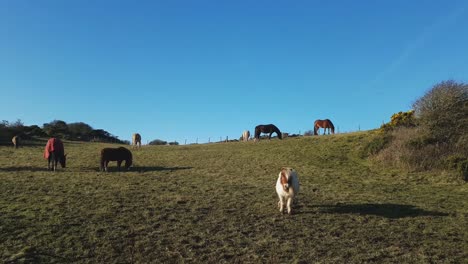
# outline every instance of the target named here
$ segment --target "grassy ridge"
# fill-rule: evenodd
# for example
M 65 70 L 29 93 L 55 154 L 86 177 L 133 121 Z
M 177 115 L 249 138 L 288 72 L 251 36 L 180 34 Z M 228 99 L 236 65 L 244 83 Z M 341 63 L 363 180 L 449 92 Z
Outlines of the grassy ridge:
M 98 172 L 100 148 L 108 145 L 96 143 L 66 143 L 65 148 L 69 155 L 68 168 L 55 173 L 45 171 L 46 162 L 41 158 L 43 146 L 16 149 L 0 147 L 0 259 L 4 262 L 77 262 L 81 263 L 110 262 L 128 263 L 139 262 L 254 262 L 282 263 L 295 262 L 408 262 L 446 262 L 461 263 L 468 258 L 468 187 L 441 175 L 409 174 L 386 170 L 372 165 L 360 157 L 360 151 L 368 139 L 370 132 L 266 141 L 183 146 L 148 146 L 134 152 L 134 168 L 129 172 L 115 172 L 115 163 L 111 163 L 112 173 Z M 281 215 L 276 207 L 277 199 L 274 187 L 281 166 L 292 166 L 299 172 L 301 191 L 295 214 L 291 216 Z

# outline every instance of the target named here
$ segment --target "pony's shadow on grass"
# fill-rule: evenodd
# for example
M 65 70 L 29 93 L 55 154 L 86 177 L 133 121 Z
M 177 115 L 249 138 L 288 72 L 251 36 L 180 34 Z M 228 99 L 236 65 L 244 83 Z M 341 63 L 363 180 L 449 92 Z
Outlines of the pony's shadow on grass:
M 141 172 L 145 172 L 160 171 L 171 171 L 184 170 L 188 170 L 194 168 L 192 167 L 187 167 L 189 166 L 183 167 L 170 167 L 152 166 L 137 166 L 139 167 L 134 167 L 130 169 L 133 170 Z
M 411 205 L 393 204 L 379 204 L 367 203 L 365 204 L 342 204 L 334 205 L 320 206 L 320 212 L 335 214 L 348 214 L 371 215 L 378 216 L 387 218 L 392 219 L 396 219 L 409 217 L 432 216 L 448 216 L 449 214 L 441 212 L 425 210 Z
M 49 171 L 46 166 L 44 167 L 23 166 L 11 166 L 9 167 L 0 167 L 0 172 L 20 172 L 25 171 L 36 172 L 45 171 Z

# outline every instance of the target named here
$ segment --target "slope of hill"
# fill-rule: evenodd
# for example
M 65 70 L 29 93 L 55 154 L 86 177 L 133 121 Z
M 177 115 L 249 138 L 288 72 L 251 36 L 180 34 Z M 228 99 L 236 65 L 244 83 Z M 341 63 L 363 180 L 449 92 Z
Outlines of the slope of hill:
M 361 158 L 361 153 L 372 131 L 340 135 L 291 138 L 283 140 L 178 146 L 146 146 L 139 150 L 133 150 L 134 166 L 129 172 L 117 172 L 112 162 L 110 174 L 99 172 L 99 150 L 108 144 L 66 142 L 65 147 L 69 157 L 67 167 L 55 173 L 46 171 L 46 161 L 42 159 L 42 146 L 25 147 L 15 150 L 10 147 L 0 147 L 0 259 L 4 262 L 41 262 L 54 263 L 75 262 L 84 263 L 181 262 L 216 263 L 227 262 L 278 263 L 301 262 L 379 262 L 449 262 L 460 263 L 468 258 L 468 186 L 441 174 L 408 173 L 380 168 Z M 302 190 L 292 216 L 280 214 L 277 208 L 277 199 L 274 187 L 279 171 L 284 165 L 298 170 Z

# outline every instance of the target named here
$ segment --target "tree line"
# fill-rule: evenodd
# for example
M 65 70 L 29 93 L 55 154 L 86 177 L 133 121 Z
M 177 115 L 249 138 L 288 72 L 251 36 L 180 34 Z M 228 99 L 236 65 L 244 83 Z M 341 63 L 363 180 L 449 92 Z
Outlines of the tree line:
M 4 120 L 0 123 L 0 144 L 11 144 L 11 140 L 13 136 L 18 136 L 22 139 L 30 140 L 35 138 L 56 137 L 67 140 L 82 141 L 88 141 L 113 143 L 124 144 L 130 144 L 130 142 L 125 140 L 121 140 L 116 136 L 102 129 L 95 129 L 89 125 L 83 122 L 67 123 L 61 120 L 54 120 L 48 123 L 45 123 L 41 128 L 37 125 L 26 126 L 19 118 L 16 122 L 11 122 Z

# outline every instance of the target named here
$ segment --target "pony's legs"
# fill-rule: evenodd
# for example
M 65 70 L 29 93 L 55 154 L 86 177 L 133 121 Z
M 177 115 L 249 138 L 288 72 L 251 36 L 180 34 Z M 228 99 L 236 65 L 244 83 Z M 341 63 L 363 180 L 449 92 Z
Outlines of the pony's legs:
M 118 160 L 120 161 L 117 161 L 117 165 L 119 172 L 121 167 L 122 161 L 122 160 Z
M 287 210 L 288 214 L 291 214 L 292 208 L 291 210 L 291 205 L 293 200 L 290 196 L 287 200 Z
M 283 197 L 281 196 L 279 196 L 279 200 L 278 204 L 279 208 L 279 210 L 282 214 L 284 211 L 284 204 L 285 202 Z
M 108 165 L 110 161 L 105 161 L 105 170 L 107 173 L 108 169 Z
M 53 171 L 55 172 L 57 168 L 58 161 L 57 157 L 54 157 L 53 167 Z

